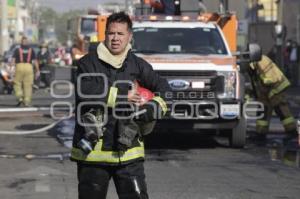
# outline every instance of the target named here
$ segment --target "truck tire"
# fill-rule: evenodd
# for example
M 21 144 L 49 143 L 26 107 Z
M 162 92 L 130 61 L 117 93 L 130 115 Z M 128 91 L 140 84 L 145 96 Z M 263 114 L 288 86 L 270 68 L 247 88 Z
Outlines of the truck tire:
M 229 141 L 231 147 L 236 148 L 242 148 L 245 146 L 246 140 L 246 128 L 247 130 L 246 120 L 243 114 L 241 117 L 238 122 L 237 126 L 233 128 L 229 138 L 230 138 Z M 245 79 L 244 75 L 240 73 L 240 93 L 241 99 L 242 105 L 244 101 L 245 89 Z
M 241 117 L 236 127 L 233 128 L 230 136 L 229 137 L 229 142 L 231 147 L 236 148 L 243 148 L 245 146 L 246 142 L 246 127 L 247 127 L 246 123 L 246 119 L 243 117 Z

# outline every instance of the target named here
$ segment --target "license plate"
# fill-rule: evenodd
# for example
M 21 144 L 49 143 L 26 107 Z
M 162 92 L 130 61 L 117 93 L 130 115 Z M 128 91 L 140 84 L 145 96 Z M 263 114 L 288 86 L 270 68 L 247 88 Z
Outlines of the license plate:
M 197 89 L 202 88 L 200 89 L 205 88 L 205 83 L 202 81 L 195 81 L 197 82 L 192 82 L 192 88 L 199 88 Z
M 222 106 L 221 104 L 220 112 L 221 116 L 238 116 L 240 112 L 240 106 L 237 104 L 223 104 Z

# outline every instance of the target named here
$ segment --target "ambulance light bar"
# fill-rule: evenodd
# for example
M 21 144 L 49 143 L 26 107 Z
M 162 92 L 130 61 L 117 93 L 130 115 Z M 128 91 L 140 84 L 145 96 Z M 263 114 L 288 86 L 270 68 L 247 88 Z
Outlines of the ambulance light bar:
M 207 22 L 209 21 L 208 17 L 200 15 L 198 16 L 193 17 L 191 16 L 173 16 L 155 15 L 146 15 L 144 16 L 138 16 L 134 17 L 135 20 L 140 21 L 196 21 Z

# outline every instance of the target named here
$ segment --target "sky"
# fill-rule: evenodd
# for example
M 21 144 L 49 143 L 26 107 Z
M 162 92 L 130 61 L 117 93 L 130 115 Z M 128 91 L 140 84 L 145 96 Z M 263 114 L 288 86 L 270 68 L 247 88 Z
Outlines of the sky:
M 71 10 L 77 9 L 81 9 L 96 8 L 98 4 L 111 2 L 115 2 L 122 3 L 126 1 L 124 0 L 36 0 L 39 2 L 40 6 L 47 7 L 49 7 L 53 9 L 57 12 L 65 12 Z

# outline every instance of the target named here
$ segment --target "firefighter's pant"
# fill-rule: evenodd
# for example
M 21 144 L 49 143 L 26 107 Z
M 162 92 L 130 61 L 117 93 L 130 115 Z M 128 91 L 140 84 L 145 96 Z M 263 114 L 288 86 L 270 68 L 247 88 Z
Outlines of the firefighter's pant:
M 40 86 L 41 81 L 44 85 L 44 87 L 50 87 L 51 81 L 51 68 L 49 66 L 45 66 L 40 68 L 40 76 L 33 82 L 38 86 Z
M 257 100 L 264 104 L 264 109 L 263 114 L 264 114 L 263 118 L 257 120 L 256 125 L 256 129 L 257 133 L 268 133 L 269 129 L 270 122 L 272 115 L 273 109 L 277 115 L 280 119 L 282 124 L 283 125 L 286 132 L 287 133 L 292 133 L 290 134 L 296 133 L 296 123 L 294 118 L 290 110 L 289 105 L 284 94 L 280 93 L 275 95 L 270 99 L 265 98 L 261 97 Z
M 144 170 L 143 162 L 139 161 L 127 165 L 117 166 L 104 166 L 78 163 L 77 168 L 78 179 L 79 183 L 78 185 L 79 199 L 105 199 L 107 192 L 110 179 L 113 178 L 117 193 L 120 199 L 148 199 Z
M 23 101 L 25 105 L 29 105 L 31 103 L 32 97 L 32 89 L 33 81 L 34 77 L 33 68 L 32 64 L 26 63 L 20 63 L 16 65 L 16 68 L 14 82 L 14 88 L 15 94 L 19 101 Z

